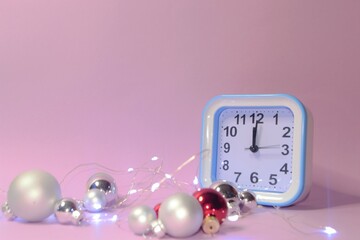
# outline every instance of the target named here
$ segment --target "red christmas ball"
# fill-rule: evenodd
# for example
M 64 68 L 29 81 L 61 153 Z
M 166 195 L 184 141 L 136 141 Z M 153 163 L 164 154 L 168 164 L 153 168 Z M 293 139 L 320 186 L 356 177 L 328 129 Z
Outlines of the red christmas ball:
M 162 203 L 159 203 L 154 206 L 154 210 L 156 214 L 157 218 L 159 215 L 159 211 L 161 204 Z
M 209 188 L 205 188 L 198 191 L 196 191 L 193 195 L 199 202 L 201 205 L 203 209 L 204 214 L 204 218 L 209 217 L 215 217 L 218 221 L 221 224 L 227 216 L 228 206 L 227 208 L 227 203 L 225 199 L 220 193 L 213 189 Z

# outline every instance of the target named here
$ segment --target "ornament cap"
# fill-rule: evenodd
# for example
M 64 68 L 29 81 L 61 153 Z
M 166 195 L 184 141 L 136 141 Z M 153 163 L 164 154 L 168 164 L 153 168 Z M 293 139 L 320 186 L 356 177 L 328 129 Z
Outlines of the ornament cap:
M 15 219 L 16 217 L 11 210 L 7 202 L 5 202 L 2 206 L 2 208 L 1 209 L 3 214 L 6 219 L 11 221 Z
M 204 218 L 202 226 L 203 231 L 207 234 L 214 234 L 218 232 L 220 228 L 220 223 L 216 217 L 212 216 L 208 216 Z
M 166 233 L 165 228 L 162 222 L 158 219 L 159 220 L 155 220 L 151 222 L 151 228 L 150 235 L 152 235 L 158 238 L 160 238 L 164 237 Z

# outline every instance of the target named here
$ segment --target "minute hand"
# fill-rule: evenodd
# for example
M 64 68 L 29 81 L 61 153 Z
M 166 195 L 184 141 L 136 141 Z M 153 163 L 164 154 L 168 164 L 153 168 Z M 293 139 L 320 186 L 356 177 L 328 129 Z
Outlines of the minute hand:
M 255 127 L 253 127 L 252 132 L 252 145 L 249 147 L 250 151 L 254 153 L 258 151 L 259 149 L 257 145 L 256 146 L 256 142 L 257 132 L 258 122 L 256 122 L 255 125 Z
M 280 145 L 278 144 L 276 145 L 272 145 L 262 146 L 258 146 L 258 149 L 267 149 L 276 148 L 280 148 Z M 245 150 L 251 150 L 251 147 L 247 147 L 249 148 L 245 148 Z

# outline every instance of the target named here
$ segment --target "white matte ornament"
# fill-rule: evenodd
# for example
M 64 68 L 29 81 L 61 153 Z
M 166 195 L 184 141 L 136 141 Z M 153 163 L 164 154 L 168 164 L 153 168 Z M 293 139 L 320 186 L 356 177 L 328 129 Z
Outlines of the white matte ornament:
M 156 214 L 153 208 L 143 205 L 145 206 L 139 206 L 132 208 L 128 216 L 128 221 L 129 227 L 135 234 L 140 235 L 146 234 L 147 232 L 151 230 L 151 223 L 155 220 L 157 219 Z
M 61 196 L 61 190 L 58 181 L 50 174 L 44 171 L 38 170 L 31 170 L 23 173 L 17 176 L 12 182 L 9 187 L 7 195 L 7 202 L 9 210 L 17 217 L 30 222 L 36 222 L 44 220 L 53 213 L 54 206 Z
M 167 198 L 161 205 L 159 209 L 159 219 L 164 226 L 166 233 L 174 237 L 179 237 L 181 238 L 188 237 L 198 232 L 202 225 L 203 217 L 203 212 L 202 208 L 200 204 L 196 198 L 190 195 L 183 193 L 176 193 Z
M 100 189 L 90 189 L 86 194 L 84 198 L 84 206 L 87 211 L 92 212 L 98 212 L 102 211 L 105 207 L 107 202 L 106 201 L 106 197 L 104 192 L 99 190 Z

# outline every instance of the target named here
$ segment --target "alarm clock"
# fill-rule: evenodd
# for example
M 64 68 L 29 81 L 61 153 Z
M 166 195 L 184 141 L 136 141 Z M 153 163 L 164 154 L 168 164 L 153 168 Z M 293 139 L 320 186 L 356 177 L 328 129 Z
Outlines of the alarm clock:
M 309 119 L 304 105 L 295 97 L 287 94 L 273 94 L 255 95 L 224 95 L 218 96 L 209 101 L 203 111 L 203 122 L 201 146 L 202 152 L 200 158 L 200 174 L 199 179 L 202 187 L 209 187 L 214 181 L 225 180 L 234 183 L 240 191 L 245 189 L 255 193 L 257 204 L 282 207 L 291 205 L 305 198 L 309 192 L 311 184 L 311 159 L 309 135 L 308 131 Z

